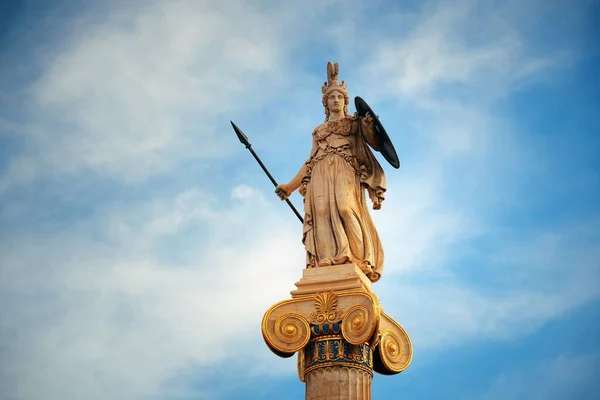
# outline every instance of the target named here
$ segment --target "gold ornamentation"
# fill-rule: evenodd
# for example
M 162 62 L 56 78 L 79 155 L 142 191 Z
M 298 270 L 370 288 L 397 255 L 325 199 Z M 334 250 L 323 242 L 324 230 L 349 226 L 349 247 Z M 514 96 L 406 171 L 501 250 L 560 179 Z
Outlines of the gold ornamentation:
M 276 354 L 281 357 L 289 357 L 306 345 L 310 339 L 310 326 L 307 318 L 309 313 L 303 310 L 312 308 L 313 304 L 312 299 L 293 299 L 283 301 L 275 304 L 268 309 L 263 318 L 261 326 L 262 335 L 268 347 Z
M 318 369 L 334 368 L 337 369 L 356 369 L 361 370 L 367 373 L 373 378 L 373 369 L 361 365 L 354 362 L 342 361 L 337 361 L 327 362 L 305 368 L 305 376 L 311 372 Z
M 339 322 L 342 318 L 343 312 L 337 308 L 337 295 L 333 292 L 326 292 L 324 293 L 318 293 L 315 297 L 315 305 L 316 311 L 311 313 L 311 322 L 315 324 L 320 325 L 327 323 L 332 323 Z
M 378 347 L 380 359 L 388 370 L 393 373 L 397 373 L 402 371 L 407 368 L 410 363 L 412 357 L 412 353 L 410 343 L 406 340 L 402 340 L 396 333 L 389 330 L 382 333 L 380 342 Z
M 326 338 L 321 337 L 311 340 L 304 351 L 304 361 L 302 365 L 304 369 L 304 376 L 314 370 L 322 368 L 334 367 L 337 368 L 350 368 L 363 370 L 373 377 L 373 353 L 368 344 L 354 345 L 348 343 L 341 337 L 330 336 Z
M 294 314 L 284 314 L 275 321 L 275 336 L 281 341 L 286 344 L 294 345 L 295 344 L 304 342 L 303 338 L 308 336 L 309 329 L 309 325 L 302 316 Z M 298 349 L 303 348 L 302 344 Z
M 355 305 L 347 311 L 342 321 L 342 333 L 344 337 L 349 343 L 357 345 L 367 342 L 371 337 L 375 331 L 377 326 L 377 320 L 375 316 L 371 315 L 368 308 L 363 305 Z

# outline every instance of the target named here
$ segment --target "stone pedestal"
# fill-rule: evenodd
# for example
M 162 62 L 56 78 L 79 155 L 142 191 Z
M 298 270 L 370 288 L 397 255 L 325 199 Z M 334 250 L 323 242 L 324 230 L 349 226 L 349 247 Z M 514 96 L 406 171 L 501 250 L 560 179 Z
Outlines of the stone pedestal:
M 339 266 L 305 269 L 301 280 L 295 284 L 299 288 L 291 292 L 292 298 L 275 304 L 265 313 L 262 323 L 262 333 L 267 346 L 276 354 L 282 357 L 289 357 L 298 352 L 298 373 L 300 380 L 306 383 L 306 400 L 343 400 L 348 399 L 371 400 L 371 383 L 374 371 L 386 375 L 396 374 L 408 367 L 412 357 L 412 349 L 409 337 L 402 327 L 383 312 L 375 295 L 371 289 L 371 282 L 354 263 Z

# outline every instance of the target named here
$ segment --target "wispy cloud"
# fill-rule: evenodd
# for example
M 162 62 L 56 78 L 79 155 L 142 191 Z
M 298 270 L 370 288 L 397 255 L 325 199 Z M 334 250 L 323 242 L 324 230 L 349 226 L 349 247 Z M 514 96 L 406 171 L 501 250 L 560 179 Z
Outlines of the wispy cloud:
M 430 3 L 421 9 L 420 18 L 403 18 L 412 27 L 401 36 L 392 36 L 380 41 L 369 61 L 364 64 L 364 76 L 379 77 L 386 84 L 370 85 L 371 96 L 394 100 L 410 122 L 411 133 L 426 150 L 400 171 L 409 177 L 390 178 L 390 194 L 381 216 L 375 216 L 386 245 L 387 281 L 382 282 L 378 293 L 388 302 L 387 311 L 396 311 L 414 331 L 415 343 L 423 348 L 455 345 L 476 338 L 506 339 L 531 332 L 550 320 L 599 297 L 600 291 L 592 284 L 600 279 L 597 244 L 600 239 L 591 223 L 571 224 L 550 222 L 542 228 L 522 232 L 517 238 L 509 226 L 499 229 L 489 208 L 500 205 L 506 208 L 505 213 L 518 206 L 511 197 L 512 189 L 505 177 L 519 183 L 543 157 L 527 148 L 527 138 L 517 138 L 518 130 L 498 112 L 497 105 L 506 97 L 568 63 L 562 48 L 537 55 L 505 8 L 489 8 L 486 3 L 460 1 L 448 3 Z
M 374 287 L 387 311 L 407 327 L 417 348 L 434 351 L 475 339 L 505 340 L 518 337 L 598 297 L 598 236 L 593 224 L 548 221 L 545 226 L 526 231 L 495 225 L 492 197 L 505 197 L 500 206 L 514 207 L 508 180 L 516 181 L 536 163 L 496 107 L 499 99 L 551 72 L 564 61 L 558 52 L 535 53 L 504 13 L 483 3 L 428 4 L 411 12 L 394 10 L 382 16 L 367 5 L 346 9 L 346 3 L 332 1 L 309 7 L 249 3 L 157 2 L 115 7 L 101 23 L 74 23 L 74 33 L 53 53 L 37 81 L 31 83 L 27 124 L 2 123 L 23 135 L 24 150 L 11 155 L 0 182 L 7 194 L 17 185 L 37 190 L 30 182 L 49 184 L 58 176 L 74 179 L 65 186 L 99 176 L 111 178 L 114 185 L 145 190 L 89 205 L 89 213 L 65 221 L 59 212 L 26 234 L 5 235 L 0 245 L 0 297 L 9 305 L 0 320 L 2 354 L 11 361 L 0 366 L 0 385 L 20 398 L 150 398 L 164 393 L 163 383 L 195 369 L 247 358 L 249 371 L 268 373 L 269 364 L 293 376 L 294 362 L 277 360 L 262 346 L 259 325 L 264 311 L 274 302 L 287 298 L 305 263 L 299 226 L 282 204 L 247 183 L 246 163 L 233 161 L 216 127 L 233 114 L 243 116 L 267 133 L 267 139 L 290 143 L 281 136 L 321 121 L 320 108 L 315 120 L 307 115 L 304 83 L 316 79 L 314 69 L 307 66 L 317 50 L 354 62 L 347 69 L 357 80 L 349 82 L 354 93 L 378 100 L 386 125 L 403 133 L 402 170 L 389 174 L 389 191 L 382 210 L 373 213 L 387 253 L 383 279 Z M 207 163 L 216 157 L 224 159 L 227 171 L 212 169 L 175 188 L 152 186 L 152 179 L 174 171 L 188 160 Z M 33 196 L 5 201 L 0 218 L 13 221 L 48 205 Z M 295 170 L 287 158 L 298 150 L 291 145 L 280 156 L 280 170 Z M 264 118 L 266 103 L 275 117 L 274 121 Z M 318 109 L 320 75 L 313 95 Z
M 46 392 L 64 398 L 143 398 L 159 390 L 162 381 L 190 364 L 200 367 L 239 356 L 238 347 L 229 346 L 234 341 L 240 346 L 260 344 L 260 319 L 274 298 L 287 298 L 302 264 L 302 252 L 287 222 L 267 211 L 269 206 L 256 195 L 251 199 L 236 200 L 231 208 L 220 209 L 209 201 L 202 191 L 192 190 L 170 198 L 159 199 L 140 204 L 137 211 L 115 210 L 104 212 L 62 234 L 50 237 L 36 235 L 3 242 L 0 262 L 3 266 L 0 290 L 11 306 L 3 312 L 3 332 L 11 332 L 20 340 L 14 341 L 3 334 L 3 354 L 13 361 L 3 365 L 3 376 L 14 370 L 19 377 L 16 388 L 3 378 L 3 387 L 19 398 L 42 398 Z M 249 210 L 262 210 L 260 220 L 246 216 Z M 166 241 L 182 242 L 186 245 L 163 247 Z M 252 190 L 246 187 L 234 189 L 234 193 Z M 184 253 L 168 255 L 164 250 Z
M 233 8 L 197 2 L 152 2 L 134 7 L 122 7 L 104 20 L 74 25 L 74 32 L 49 60 L 42 75 L 31 90 L 28 126 L 24 126 L 29 153 L 15 157 L 4 178 L 3 184 L 30 179 L 33 172 L 41 173 L 48 169 L 60 173 L 88 169 L 128 181 L 145 179 L 153 174 L 167 171 L 180 161 L 194 157 L 213 157 L 223 153 L 214 130 L 215 118 L 222 113 L 258 105 L 257 101 L 248 102 L 251 93 L 261 92 L 263 101 L 278 78 L 285 48 L 282 32 L 283 21 L 276 7 L 267 14 L 242 1 Z M 269 29 L 255 29 L 259 25 Z
M 414 24 L 413 29 L 401 38 L 393 36 L 378 43 L 370 63 L 366 67 L 367 76 L 384 76 L 386 84 L 377 86 L 382 93 L 391 92 L 423 105 L 437 97 L 451 95 L 452 101 L 460 101 L 463 95 L 476 94 L 480 101 L 487 97 L 492 99 L 510 92 L 519 85 L 519 81 L 539 74 L 557 65 L 564 55 L 560 52 L 540 55 L 531 52 L 530 46 L 506 17 L 506 8 L 502 7 L 498 9 L 489 6 L 486 2 L 454 1 L 445 3 L 430 3 L 423 7 L 421 18 Z

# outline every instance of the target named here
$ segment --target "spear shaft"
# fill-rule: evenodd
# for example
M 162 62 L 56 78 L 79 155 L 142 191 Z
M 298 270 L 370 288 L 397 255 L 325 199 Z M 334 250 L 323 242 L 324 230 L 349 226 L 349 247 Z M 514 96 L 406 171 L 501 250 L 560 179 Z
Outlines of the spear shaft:
M 252 148 L 246 135 L 231 121 L 230 122 L 236 134 L 240 141 L 250 152 L 276 188 L 278 184 L 266 167 Z M 294 206 L 289 199 L 285 199 L 286 202 L 291 209 L 300 221 L 301 223 L 305 223 L 302 217 Z

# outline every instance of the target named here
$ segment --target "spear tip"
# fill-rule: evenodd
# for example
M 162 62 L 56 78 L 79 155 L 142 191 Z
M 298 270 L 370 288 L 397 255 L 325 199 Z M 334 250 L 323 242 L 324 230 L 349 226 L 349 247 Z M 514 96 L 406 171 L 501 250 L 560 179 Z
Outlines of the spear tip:
M 238 138 L 242 144 L 244 144 L 247 148 L 251 146 L 249 142 L 248 138 L 242 131 L 234 122 L 230 120 L 230 122 Z

